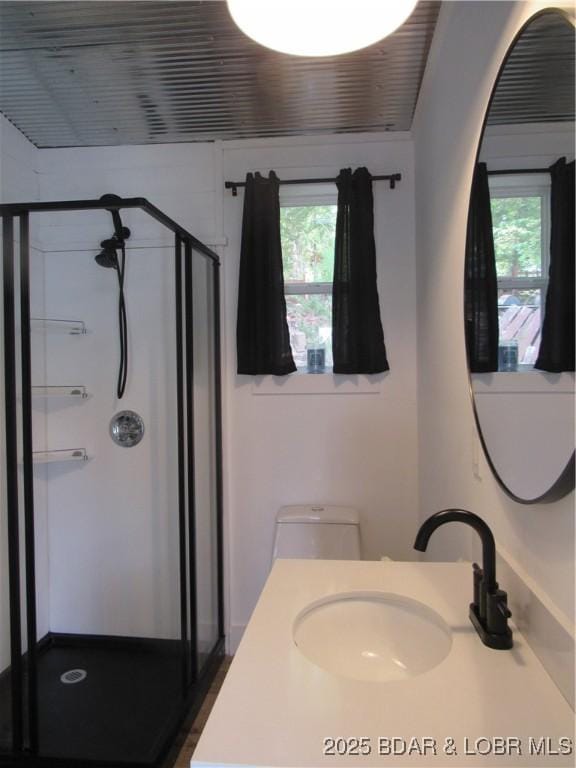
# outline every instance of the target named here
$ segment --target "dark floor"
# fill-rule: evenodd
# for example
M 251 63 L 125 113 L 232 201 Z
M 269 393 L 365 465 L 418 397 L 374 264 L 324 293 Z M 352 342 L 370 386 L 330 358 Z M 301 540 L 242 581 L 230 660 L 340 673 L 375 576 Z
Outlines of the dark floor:
M 200 710 L 191 727 L 186 733 L 184 742 L 181 750 L 174 764 L 174 768 L 189 768 L 190 762 L 203 729 L 229 668 L 233 657 L 225 657 L 220 667 L 208 692 Z
M 61 758 L 147 762 L 155 759 L 179 715 L 181 707 L 181 659 L 178 641 L 137 640 L 78 638 L 71 636 L 59 636 L 42 650 L 38 658 L 39 715 L 39 750 L 42 755 Z M 70 685 L 60 682 L 60 675 L 70 669 L 86 669 L 87 677 L 81 682 Z M 0 680 L 0 712 L 8 709 L 9 677 Z

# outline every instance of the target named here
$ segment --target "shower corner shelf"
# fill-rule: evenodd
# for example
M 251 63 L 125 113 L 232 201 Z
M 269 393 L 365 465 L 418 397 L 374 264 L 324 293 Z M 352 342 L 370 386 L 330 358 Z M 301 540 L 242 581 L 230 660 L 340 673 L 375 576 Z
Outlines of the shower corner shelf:
M 65 449 L 41 451 L 35 451 L 32 455 L 34 464 L 46 464 L 60 462 L 85 462 L 89 458 L 84 448 L 75 448 L 73 449 Z
M 87 335 L 87 329 L 84 321 L 78 320 L 74 320 L 47 318 L 36 318 L 32 317 L 30 320 L 32 329 L 36 330 L 74 335 Z
M 31 393 L 33 397 L 63 397 L 83 400 L 88 398 L 88 393 L 84 385 L 69 385 L 47 386 L 44 385 L 40 386 L 31 386 Z

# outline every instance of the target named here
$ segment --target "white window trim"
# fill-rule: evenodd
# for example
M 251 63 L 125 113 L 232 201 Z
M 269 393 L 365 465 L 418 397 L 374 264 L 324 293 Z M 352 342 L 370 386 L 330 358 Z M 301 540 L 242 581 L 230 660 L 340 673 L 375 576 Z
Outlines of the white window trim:
M 297 295 L 314 294 L 331 294 L 333 282 L 285 282 L 285 294 Z
M 292 207 L 322 205 L 336 205 L 338 196 L 336 183 L 329 183 L 327 184 L 305 184 L 285 185 L 280 187 L 280 207 Z

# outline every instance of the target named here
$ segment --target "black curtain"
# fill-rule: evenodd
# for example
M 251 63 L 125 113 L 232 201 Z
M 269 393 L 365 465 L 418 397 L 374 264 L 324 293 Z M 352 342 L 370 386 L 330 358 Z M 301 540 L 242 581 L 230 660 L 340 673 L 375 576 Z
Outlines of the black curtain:
M 372 374 L 389 370 L 380 315 L 376 276 L 376 255 L 374 237 L 372 178 L 366 168 L 359 168 L 352 173 L 350 169 L 341 170 L 336 180 L 338 191 L 332 318 L 333 373 L 355 374 L 359 373 Z
M 565 158 L 561 158 L 551 166 L 551 231 L 549 281 L 546 298 L 539 354 L 534 368 L 552 372 L 575 371 L 575 365 L 575 168 L 574 160 L 567 164 Z
M 465 261 L 465 331 L 469 370 L 473 372 L 489 372 L 498 370 L 498 291 L 487 168 L 485 163 L 478 163 L 475 170 L 472 187 L 468 219 Z
M 244 202 L 241 249 L 237 325 L 238 374 L 261 375 L 266 374 L 283 375 L 296 371 L 291 351 L 286 313 L 281 247 L 280 224 L 279 181 L 272 170 L 267 179 L 258 174 L 247 173 Z

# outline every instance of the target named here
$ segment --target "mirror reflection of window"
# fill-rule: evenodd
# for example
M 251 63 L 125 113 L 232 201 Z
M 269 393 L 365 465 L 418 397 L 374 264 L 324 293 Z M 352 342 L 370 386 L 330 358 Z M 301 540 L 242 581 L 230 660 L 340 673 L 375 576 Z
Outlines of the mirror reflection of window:
M 537 358 L 540 345 L 542 322 L 548 280 L 550 232 L 550 174 L 521 175 L 511 173 L 490 176 L 489 182 L 498 289 L 499 355 L 499 370 L 507 370 L 509 365 L 518 370 L 531 370 Z M 506 353 L 510 349 L 514 359 L 510 360 Z

